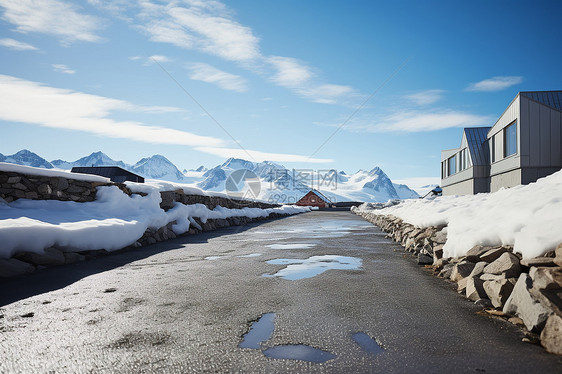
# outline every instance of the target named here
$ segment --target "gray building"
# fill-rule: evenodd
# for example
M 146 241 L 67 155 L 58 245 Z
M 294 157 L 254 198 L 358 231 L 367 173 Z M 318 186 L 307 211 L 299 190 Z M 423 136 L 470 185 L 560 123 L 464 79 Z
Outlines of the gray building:
M 540 91 L 536 92 L 519 92 L 492 127 L 464 128 L 460 148 L 442 151 L 441 156 L 441 181 L 444 195 L 452 195 L 473 194 L 481 192 L 494 192 L 503 187 L 510 187 L 522 184 L 527 184 L 562 169 L 562 91 Z

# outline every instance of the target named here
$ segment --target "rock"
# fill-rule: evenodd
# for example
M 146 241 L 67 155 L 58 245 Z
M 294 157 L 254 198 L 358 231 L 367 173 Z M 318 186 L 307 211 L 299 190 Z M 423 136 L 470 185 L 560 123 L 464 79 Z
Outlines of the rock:
M 500 274 L 505 273 L 507 278 L 513 277 L 517 277 L 521 273 L 519 261 L 519 258 L 513 254 L 509 252 L 504 252 L 499 258 L 488 265 L 483 269 L 484 273 L 493 274 Z
M 453 281 L 457 282 L 463 278 L 464 278 L 470 275 L 475 266 L 476 265 L 467 261 L 463 261 L 458 263 L 453 267 L 453 268 L 450 279 Z
M 529 274 L 533 283 L 533 287 L 530 291 L 533 296 L 549 309 L 561 315 L 562 315 L 562 268 L 557 268 L 547 267 L 537 268 L 533 267 Z
M 19 176 L 11 176 L 13 177 L 9 177 L 7 181 L 8 184 L 15 184 L 20 182 L 21 181 L 21 177 Z
M 418 265 L 429 265 L 433 264 L 433 257 L 426 254 L 424 254 L 420 253 L 419 255 L 418 253 Z
M 438 276 L 443 278 L 450 279 L 451 277 L 452 272 L 455 265 L 450 263 L 444 265 L 443 268 L 438 275 Z
M 493 274 L 489 274 L 485 273 L 480 275 L 480 279 L 484 281 L 495 280 L 507 279 L 505 273 L 499 274 L 497 275 Z
M 477 263 L 476 264 L 470 274 L 471 277 L 476 277 L 480 276 L 483 272 L 484 268 L 489 264 L 486 262 L 482 261 Z
M 466 260 L 467 260 L 474 263 L 480 262 L 480 256 L 490 250 L 490 248 L 481 245 L 477 245 L 472 248 L 467 252 L 466 256 Z
M 488 297 L 483 287 L 483 281 L 476 277 L 470 276 L 464 279 L 467 279 L 466 288 L 466 294 L 465 292 L 467 298 L 474 301 Z
M 44 195 L 49 195 L 53 192 L 52 191 L 51 187 L 47 184 L 42 184 L 38 186 L 37 190 L 39 194 Z
M 503 253 L 508 252 L 508 248 L 501 246 L 503 247 L 496 247 L 489 250 L 480 256 L 480 260 L 483 261 L 490 263 L 498 259 Z
M 459 280 L 457 284 L 457 292 L 460 293 L 465 293 L 469 277 L 467 277 Z
M 545 348 L 547 352 L 559 355 L 562 355 L 562 317 L 553 313 L 548 319 L 542 332 L 541 331 L 540 340 L 541 345 Z
M 29 189 L 23 184 L 21 183 L 17 183 L 13 185 L 13 188 L 20 190 L 25 190 Z
M 28 263 L 19 260 L 14 258 L 8 259 L 0 259 L 0 277 L 12 277 L 29 273 L 33 272 L 36 268 L 34 266 Z
M 65 258 L 65 264 L 68 264 L 83 261 L 86 259 L 85 256 L 75 252 L 63 252 L 63 254 Z
M 175 193 L 172 191 L 162 191 L 160 192 L 162 200 L 160 204 L 160 208 L 166 211 L 173 208 L 174 207 L 175 199 Z
M 509 279 L 491 280 L 483 282 L 483 287 L 485 292 L 487 296 L 491 301 L 492 305 L 497 308 L 501 308 L 505 303 L 511 294 L 513 290 L 514 286 L 516 282 L 514 278 Z
M 64 264 L 66 259 L 62 252 L 54 247 L 50 247 L 45 249 L 43 253 L 26 252 L 18 254 L 15 257 L 24 261 L 31 263 L 35 265 L 50 266 L 55 266 Z
M 529 291 L 532 286 L 532 280 L 528 274 L 522 273 L 519 277 L 510 296 L 507 300 L 503 308 L 503 312 L 507 314 L 518 316 L 524 321 L 525 325 L 529 331 L 540 331 L 551 313 L 547 308 L 533 298 Z
M 545 266 L 550 267 L 556 267 L 557 265 L 554 260 L 556 259 L 549 257 L 535 257 L 537 258 L 527 259 L 521 260 L 520 263 L 522 266 L 531 267 Z
M 436 270 L 439 270 L 443 268 L 444 266 L 444 265 L 448 264 L 448 260 L 443 258 L 435 259 L 435 256 L 434 259 L 433 265 Z
M 445 228 L 440 231 L 436 232 L 431 238 L 431 241 L 434 243 L 441 244 L 445 244 L 447 239 L 447 228 Z
M 25 194 L 26 199 L 38 199 L 39 197 L 40 196 L 36 193 L 38 192 L 32 191 L 30 191 Z

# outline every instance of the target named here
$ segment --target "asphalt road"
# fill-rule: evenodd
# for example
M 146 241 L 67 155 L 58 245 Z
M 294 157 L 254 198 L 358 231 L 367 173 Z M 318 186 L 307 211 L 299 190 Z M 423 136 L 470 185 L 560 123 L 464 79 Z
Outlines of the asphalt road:
M 413 259 L 375 227 L 348 212 L 312 212 L 264 223 L 224 229 L 112 255 L 82 263 L 39 271 L 28 276 L 0 282 L 0 373 L 116 372 L 120 373 L 167 372 L 292 372 L 471 373 L 562 373 L 562 359 L 544 352 L 541 347 L 522 342 L 523 333 L 510 323 L 476 314 L 479 308 L 456 293 L 450 283 L 433 277 L 416 265 Z M 285 273 L 287 264 L 272 264 L 265 261 L 280 259 L 306 260 L 313 256 L 342 255 L 340 267 L 360 266 L 356 269 L 333 269 L 308 278 L 292 280 L 282 278 L 274 274 L 296 277 L 299 273 Z M 321 363 L 287 358 L 283 359 L 266 357 L 286 345 L 305 345 L 331 359 Z M 273 321 L 272 334 L 254 348 L 237 347 L 254 322 L 265 314 Z M 362 348 L 352 339 L 355 333 L 370 341 L 372 350 Z M 317 257 L 321 266 L 333 265 L 334 257 Z

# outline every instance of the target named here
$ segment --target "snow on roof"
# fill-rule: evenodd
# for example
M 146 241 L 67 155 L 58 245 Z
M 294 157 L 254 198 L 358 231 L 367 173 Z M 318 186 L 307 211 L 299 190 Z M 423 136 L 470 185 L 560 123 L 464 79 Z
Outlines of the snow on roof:
M 555 109 L 562 111 L 562 91 L 526 91 L 524 92 L 520 92 L 520 94 L 526 97 Z
M 489 164 L 489 151 L 486 143 L 487 135 L 491 127 L 476 127 L 474 128 L 464 128 L 464 132 L 467 140 L 469 151 L 471 155 L 473 165 L 485 165 Z
M 8 163 L 0 162 L 0 171 L 20 173 L 20 174 L 29 175 L 52 177 L 60 177 L 77 180 L 95 182 L 109 183 L 111 182 L 109 178 L 94 175 L 73 173 L 66 171 L 58 169 L 49 169 L 26 166 Z

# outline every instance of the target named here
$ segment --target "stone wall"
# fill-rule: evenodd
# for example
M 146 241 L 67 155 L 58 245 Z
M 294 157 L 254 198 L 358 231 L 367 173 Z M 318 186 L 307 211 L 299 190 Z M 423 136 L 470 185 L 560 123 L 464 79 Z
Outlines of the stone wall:
M 96 200 L 96 195 L 97 187 L 107 185 L 117 185 L 121 190 L 130 195 L 131 192 L 124 184 L 92 182 L 61 177 L 54 177 L 31 175 L 26 175 L 18 173 L 0 171 L 0 197 L 9 203 L 20 198 L 36 200 L 53 200 L 83 202 L 90 202 Z
M 0 197 L 9 203 L 21 198 L 37 200 L 53 200 L 83 202 L 90 202 L 96 199 L 97 186 L 118 186 L 125 194 L 132 195 L 131 191 L 123 184 L 115 183 L 105 183 L 76 180 L 68 178 L 28 175 L 12 172 L 6 172 L 0 171 Z M 10 277 L 30 273 L 41 268 L 68 264 L 93 258 L 110 253 L 104 249 L 96 250 L 82 250 L 75 248 L 70 252 L 66 249 L 51 247 L 45 249 L 44 253 L 36 253 L 23 251 L 15 254 L 11 259 L 0 259 L 0 277 Z M 164 210 L 169 210 L 178 202 L 186 205 L 197 204 L 202 204 L 211 210 L 219 206 L 231 209 L 239 209 L 247 207 L 264 209 L 277 207 L 280 205 L 251 201 L 230 199 L 226 197 L 185 194 L 183 190 L 161 192 L 162 201 L 160 207 Z M 285 215 L 271 212 L 267 217 L 250 218 L 246 217 L 232 217 L 225 219 L 210 219 L 205 222 L 196 217 L 192 217 L 192 224 L 188 232 L 181 235 L 192 235 L 225 227 L 243 225 L 253 222 L 277 218 Z M 140 247 L 172 239 L 177 236 L 171 228 L 175 221 L 163 227 L 156 229 L 149 228 L 137 241 L 127 248 Z
M 457 291 L 473 302 L 484 307 L 485 314 L 508 321 L 521 326 L 525 332 L 524 341 L 531 343 L 540 343 L 548 352 L 562 355 L 562 243 L 554 251 L 537 258 L 523 260 L 518 253 L 513 253 L 512 246 L 476 246 L 469 250 L 466 256 L 458 258 L 443 258 L 443 248 L 447 239 L 447 229 L 445 225 L 423 228 L 418 228 L 396 217 L 378 214 L 374 211 L 360 211 L 355 208 L 354 212 L 388 233 L 387 237 L 397 241 L 409 252 L 416 256 L 419 265 L 423 265 L 436 275 L 456 283 Z

